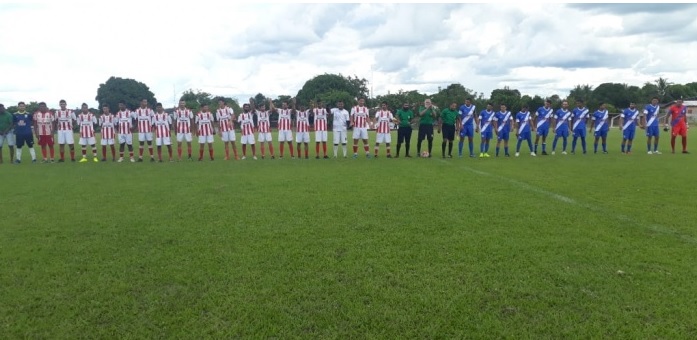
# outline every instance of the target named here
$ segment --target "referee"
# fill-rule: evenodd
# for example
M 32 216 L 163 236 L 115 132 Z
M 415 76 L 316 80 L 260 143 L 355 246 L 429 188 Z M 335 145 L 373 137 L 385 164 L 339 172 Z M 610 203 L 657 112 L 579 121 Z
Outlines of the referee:
M 452 158 L 452 154 L 453 144 L 455 133 L 455 122 L 457 118 L 458 114 L 457 107 L 457 103 L 450 103 L 450 107 L 445 109 L 441 111 L 438 122 L 438 133 L 441 133 L 442 128 L 443 139 L 442 144 L 442 157 L 446 159 L 445 149 L 446 151 L 446 140 L 448 144 L 448 158 Z
M 399 156 L 402 143 L 405 143 L 405 157 L 411 157 L 409 153 L 410 147 L 410 143 L 412 132 L 412 128 L 411 124 L 414 117 L 414 114 L 409 104 L 404 102 L 402 109 L 398 109 L 396 113 L 396 117 L 398 121 L 398 131 L 397 146 L 397 150 L 395 158 L 398 158 Z
M 433 128 L 434 118 L 438 118 L 437 112 L 438 108 L 432 104 L 430 99 L 426 99 L 423 106 L 418 108 L 418 115 L 420 118 L 420 122 L 417 141 L 417 151 L 420 157 L 421 153 L 421 144 L 424 139 L 428 139 L 428 157 L 431 157 L 433 138 Z

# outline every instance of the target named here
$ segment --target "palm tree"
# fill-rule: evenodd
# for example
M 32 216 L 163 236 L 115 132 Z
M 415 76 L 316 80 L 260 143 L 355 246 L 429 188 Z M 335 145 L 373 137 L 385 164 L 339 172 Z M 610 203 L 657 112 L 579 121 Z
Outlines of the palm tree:
M 655 81 L 655 82 L 658 89 L 658 94 L 660 97 L 662 103 L 666 94 L 667 92 L 668 94 L 669 87 L 674 84 L 667 81 L 669 80 L 664 78 L 660 77 Z

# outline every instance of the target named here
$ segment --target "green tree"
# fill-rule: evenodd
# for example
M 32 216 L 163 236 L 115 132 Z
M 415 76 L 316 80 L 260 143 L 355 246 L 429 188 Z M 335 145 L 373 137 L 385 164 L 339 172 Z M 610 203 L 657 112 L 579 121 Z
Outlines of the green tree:
M 107 104 L 114 113 L 118 110 L 118 102 L 123 101 L 130 110 L 138 107 L 142 99 L 147 99 L 148 103 L 153 106 L 158 102 L 148 86 L 133 79 L 115 77 L 111 76 L 105 83 L 99 85 L 95 99 L 99 104 L 99 108 Z
M 465 100 L 469 98 L 473 98 L 477 96 L 477 93 L 470 89 L 466 88 L 462 85 L 458 83 L 454 83 L 449 85 L 444 89 L 442 89 L 431 98 L 434 103 L 438 106 L 443 108 L 448 107 L 451 103 L 455 102 L 459 105 L 464 104 Z
M 512 112 L 516 112 L 520 111 L 521 107 L 521 94 L 519 90 L 515 89 L 511 89 L 507 86 L 502 89 L 496 89 L 492 91 L 491 95 L 490 100 L 494 106 L 494 110 L 499 110 L 499 105 L 505 104 L 508 110 Z
M 367 84 L 367 80 L 354 77 L 345 77 L 339 74 L 324 74 L 315 77 L 305 82 L 303 86 L 296 96 L 298 106 L 301 104 L 308 105 L 312 101 L 319 99 L 324 95 L 333 91 L 336 91 L 348 93 L 351 98 L 367 97 L 368 93 Z M 350 107 L 349 103 L 345 103 L 347 107 Z
M 659 96 L 661 102 L 666 102 L 667 100 L 666 96 L 668 93 L 669 88 L 672 84 L 665 78 L 660 77 L 654 81 L 657 87 L 658 96 Z
M 229 97 L 221 96 L 215 96 L 212 100 L 210 106 L 210 110 L 214 111 L 218 109 L 218 102 L 220 99 L 224 100 L 227 106 L 233 109 L 234 112 L 238 113 L 242 112 L 242 110 L 237 99 Z

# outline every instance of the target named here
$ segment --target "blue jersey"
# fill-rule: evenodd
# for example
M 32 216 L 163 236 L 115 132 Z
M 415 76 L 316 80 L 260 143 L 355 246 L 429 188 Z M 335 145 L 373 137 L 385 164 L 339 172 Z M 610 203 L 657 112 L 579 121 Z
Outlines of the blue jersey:
M 475 122 L 474 115 L 476 112 L 476 107 L 475 105 L 465 106 L 467 105 L 462 105 L 459 110 L 461 122 L 463 127 L 470 127 L 474 129 L 475 125 Z
M 531 113 L 527 112 L 520 112 L 516 115 L 515 120 L 518 125 L 518 133 L 523 133 L 530 132 L 531 130 L 530 125 L 532 121 Z
M 568 126 L 568 121 L 571 121 L 573 115 L 571 111 L 566 110 L 562 109 L 558 109 L 555 114 L 556 123 L 555 130 L 556 131 L 568 131 L 569 127 Z
M 21 114 L 16 112 L 13 116 L 14 130 L 16 135 L 32 135 L 33 117 L 32 113 L 26 113 Z
M 643 112 L 646 118 L 646 126 L 649 127 L 658 127 L 659 125 L 659 121 L 658 116 L 660 112 L 660 107 L 649 104 L 645 106 L 645 108 Z
M 497 122 L 498 132 L 510 132 L 511 130 L 511 122 L 513 118 L 512 114 L 508 111 L 504 112 L 498 111 L 500 112 L 496 112 L 494 116 L 494 120 Z
M 539 108 L 538 109 L 535 114 L 536 120 L 536 127 L 539 128 L 547 128 L 549 127 L 550 121 L 553 116 L 553 108 L 546 109 L 544 106 Z
M 636 127 L 636 122 L 639 117 L 639 111 L 636 109 L 633 110 L 628 108 L 624 109 L 620 116 L 623 118 L 623 123 L 622 130 L 628 130 L 626 129 L 634 130 Z
M 578 130 L 582 129 L 585 130 L 586 128 L 586 121 L 589 115 L 589 111 L 587 108 L 583 107 L 584 108 L 575 108 L 573 111 L 573 122 L 572 124 L 573 130 L 580 129 Z
M 493 126 L 492 122 L 494 118 L 494 112 L 492 111 L 482 110 L 484 111 L 481 111 L 479 116 L 480 126 L 480 131 L 481 133 L 488 132 L 492 130 Z
M 598 110 L 591 117 L 595 131 L 608 131 L 609 129 L 609 114 L 607 110 L 602 111 Z

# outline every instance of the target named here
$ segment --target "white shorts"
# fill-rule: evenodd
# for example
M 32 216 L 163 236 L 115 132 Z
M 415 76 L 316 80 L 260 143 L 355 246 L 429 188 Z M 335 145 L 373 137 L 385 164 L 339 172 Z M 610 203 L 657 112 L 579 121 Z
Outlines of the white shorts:
M 96 144 L 96 140 L 95 137 L 83 138 L 82 136 L 79 140 L 80 145 L 94 145 Z
M 258 133 L 258 139 L 260 143 L 263 142 L 272 142 L 272 134 L 269 132 L 265 133 Z
M 5 135 L 0 135 L 0 147 L 4 146 L 5 142 L 8 146 L 15 146 L 15 138 L 14 134 L 10 131 Z
M 144 141 L 152 142 L 153 140 L 153 136 L 152 132 L 149 132 L 145 133 L 138 133 L 138 138 L 139 142 L 146 142 Z
M 236 137 L 234 129 L 229 131 L 221 132 L 221 137 L 223 142 L 234 142 L 236 141 Z
M 296 143 L 309 143 L 310 141 L 309 132 L 296 132 Z
M 248 144 L 252 145 L 255 144 L 255 139 L 253 134 L 248 134 L 250 135 L 242 135 L 241 140 L 241 144 Z
M 367 140 L 368 138 L 368 129 L 366 128 L 354 128 L 353 131 L 353 138 L 354 140 L 361 139 Z
M 118 136 L 119 144 L 123 144 L 125 143 L 129 145 L 132 145 L 132 134 L 119 134 Z
M 170 137 L 158 137 L 160 138 L 156 138 L 156 146 L 158 146 L 167 145 L 165 146 L 171 145 L 171 141 Z
M 293 138 L 292 137 L 292 131 L 290 130 L 279 130 L 278 135 L 279 142 L 292 142 Z
M 337 130 L 333 131 L 333 141 L 335 145 L 342 144 L 346 144 L 347 142 L 347 132 L 346 130 L 336 131 Z
M 387 143 L 387 144 L 391 143 L 391 134 L 389 133 L 378 133 L 376 143 L 378 144 L 383 143 Z
M 57 133 L 58 140 L 58 144 L 74 144 L 74 140 L 73 131 L 67 130 L 58 130 Z
M 107 145 L 114 145 L 114 139 L 112 138 L 101 138 L 100 143 L 100 145 L 104 146 Z
M 327 142 L 327 131 L 316 131 L 315 134 L 315 142 Z
M 198 140 L 199 144 L 209 143 L 213 143 L 214 142 L 214 138 L 213 135 L 208 135 L 210 136 L 198 136 Z
M 177 138 L 177 142 L 182 142 L 185 138 L 186 142 L 191 142 L 192 140 L 192 134 L 190 133 L 177 133 L 176 140 Z

